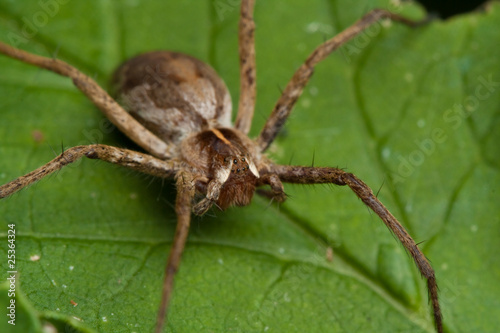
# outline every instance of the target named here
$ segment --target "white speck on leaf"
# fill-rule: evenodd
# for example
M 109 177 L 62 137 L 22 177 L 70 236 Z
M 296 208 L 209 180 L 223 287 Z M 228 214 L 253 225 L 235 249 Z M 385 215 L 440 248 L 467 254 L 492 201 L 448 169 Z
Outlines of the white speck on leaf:
M 309 88 L 309 92 L 312 96 L 316 96 L 318 93 L 318 88 L 315 86 L 313 86 Z
M 311 100 L 307 98 L 303 98 L 301 101 L 301 106 L 304 108 L 309 108 L 311 104 Z
M 388 159 L 391 155 L 391 151 L 390 148 L 386 147 L 385 146 L 382 150 L 382 156 L 384 159 Z
M 414 75 L 413 77 L 413 73 L 407 72 L 404 77 L 405 81 L 409 83 L 413 81 Z

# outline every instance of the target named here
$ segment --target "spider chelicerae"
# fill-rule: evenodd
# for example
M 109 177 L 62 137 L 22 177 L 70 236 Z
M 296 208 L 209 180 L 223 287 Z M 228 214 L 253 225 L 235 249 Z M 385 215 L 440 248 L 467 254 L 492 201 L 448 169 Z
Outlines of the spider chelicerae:
M 178 52 L 159 51 L 142 54 L 124 63 L 115 73 L 114 81 L 121 106 L 90 78 L 65 62 L 28 53 L 0 42 L 0 53 L 71 78 L 73 82 L 108 118 L 118 128 L 148 153 L 143 153 L 101 144 L 86 145 L 69 148 L 49 163 L 0 187 L 0 198 L 6 197 L 73 162 L 83 157 L 102 160 L 158 177 L 175 179 L 177 191 L 175 209 L 177 216 L 177 229 L 166 267 L 161 302 L 157 316 L 156 332 L 160 332 L 164 325 L 169 302 L 173 291 L 174 280 L 189 231 L 191 214 L 202 215 L 214 206 L 223 210 L 233 205 L 248 206 L 257 188 L 267 185 L 269 189 L 258 192 L 278 202 L 283 202 L 286 198 L 283 183 L 310 184 L 333 184 L 350 187 L 363 203 L 375 212 L 395 235 L 412 257 L 427 283 L 437 332 L 443 332 L 434 270 L 405 229 L 377 198 L 366 184 L 351 173 L 338 168 L 277 165 L 264 154 L 282 128 L 313 73 L 315 66 L 335 50 L 378 20 L 385 18 L 411 25 L 415 23 L 386 10 L 373 10 L 338 35 L 318 46 L 297 70 L 285 88 L 259 135 L 253 139 L 248 137 L 254 112 L 256 93 L 256 76 L 253 14 L 254 0 L 242 0 L 239 30 L 240 74 L 240 96 L 235 123 L 231 123 L 231 100 L 225 84 L 211 67 L 192 57 Z

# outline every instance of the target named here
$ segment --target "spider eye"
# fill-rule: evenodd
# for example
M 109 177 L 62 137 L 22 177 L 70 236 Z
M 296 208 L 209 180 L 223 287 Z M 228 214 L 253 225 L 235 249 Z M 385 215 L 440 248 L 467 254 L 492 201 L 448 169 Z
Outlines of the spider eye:
M 237 159 L 234 159 L 233 162 L 235 164 L 237 164 Z
M 245 158 L 242 158 L 241 161 L 244 162 L 245 162 Z

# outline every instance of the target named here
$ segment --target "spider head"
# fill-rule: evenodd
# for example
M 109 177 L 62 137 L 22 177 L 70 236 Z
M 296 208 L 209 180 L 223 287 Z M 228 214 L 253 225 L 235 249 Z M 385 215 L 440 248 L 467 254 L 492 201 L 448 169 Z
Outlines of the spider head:
M 225 171 L 226 170 L 230 170 L 229 174 L 224 173 L 221 178 L 215 181 L 222 184 L 218 198 L 216 202 L 217 206 L 224 210 L 225 209 L 232 205 L 244 206 L 249 204 L 253 196 L 256 186 L 256 182 L 259 176 L 258 170 L 252 160 L 248 157 L 240 155 L 234 155 L 223 158 L 227 164 Z
M 181 154 L 185 162 L 191 165 L 198 174 L 196 178 L 204 180 L 197 182 L 196 189 L 206 197 L 194 207 L 195 214 L 201 215 L 207 211 L 213 203 L 223 210 L 232 205 L 244 206 L 249 204 L 255 191 L 257 181 L 260 176 L 256 165 L 257 159 L 252 141 L 243 134 L 234 129 L 228 128 L 214 128 L 198 133 L 187 139 L 182 146 Z

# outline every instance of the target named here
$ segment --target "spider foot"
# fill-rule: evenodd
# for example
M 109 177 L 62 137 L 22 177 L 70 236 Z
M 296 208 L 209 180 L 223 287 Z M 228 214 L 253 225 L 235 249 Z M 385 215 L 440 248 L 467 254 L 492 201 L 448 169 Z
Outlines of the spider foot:
M 257 194 L 276 202 L 281 203 L 285 201 L 288 197 L 285 192 L 275 192 L 271 190 L 262 189 L 258 189 L 256 192 Z
M 204 198 L 193 207 L 193 213 L 198 216 L 200 216 L 206 213 L 214 203 L 211 199 L 205 198 Z

